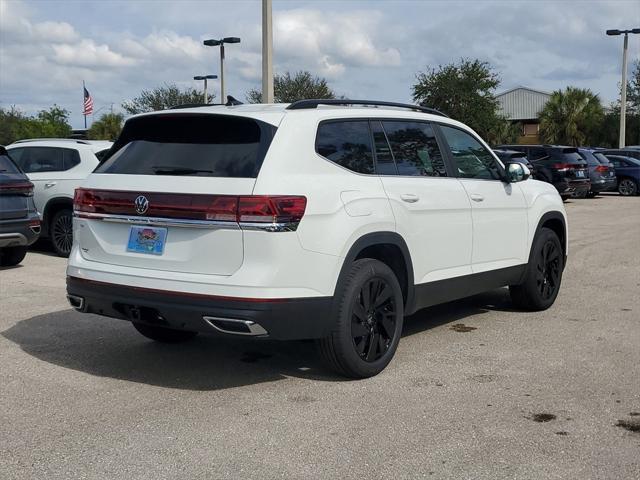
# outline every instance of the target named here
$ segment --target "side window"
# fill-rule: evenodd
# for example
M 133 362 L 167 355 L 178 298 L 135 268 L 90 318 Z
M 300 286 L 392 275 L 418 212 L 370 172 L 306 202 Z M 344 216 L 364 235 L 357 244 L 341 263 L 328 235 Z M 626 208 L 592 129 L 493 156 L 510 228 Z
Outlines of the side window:
M 376 173 L 382 175 L 397 175 L 397 171 L 389 143 L 381 123 L 378 121 L 371 121 L 371 127 L 373 136 L 376 155 Z
M 460 178 L 464 178 L 498 180 L 501 180 L 501 169 L 495 159 L 487 149 L 471 135 L 463 131 L 456 128 L 440 125 L 440 127 L 449 145 L 453 157 L 456 163 Z
M 321 124 L 318 129 L 316 140 L 316 152 L 329 160 L 357 173 L 374 174 L 373 158 L 369 125 L 367 120 L 362 121 L 334 121 Z
M 63 158 L 64 170 L 68 170 L 80 164 L 80 156 L 78 151 L 73 149 L 63 149 L 64 155 L 63 153 Z
M 64 149 L 52 147 L 29 147 L 24 149 L 25 151 L 20 159 L 22 163 L 21 167 L 25 173 L 34 173 L 60 171 L 65 170 L 64 165 Z
M 422 122 L 394 121 L 383 121 L 383 126 L 386 133 L 397 168 L 398 175 L 443 177 L 447 176 L 444 160 L 438 145 L 433 128 L 430 124 Z
M 20 169 L 24 171 L 24 164 L 23 166 L 24 161 L 23 157 L 24 157 L 25 148 L 16 148 L 8 150 L 9 155 L 14 162 L 20 167 Z

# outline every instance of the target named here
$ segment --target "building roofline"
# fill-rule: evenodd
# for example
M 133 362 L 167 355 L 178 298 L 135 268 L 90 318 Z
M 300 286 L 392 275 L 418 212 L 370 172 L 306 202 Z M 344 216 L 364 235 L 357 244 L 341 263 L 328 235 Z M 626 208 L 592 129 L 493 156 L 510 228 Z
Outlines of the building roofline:
M 551 96 L 553 94 L 552 93 L 540 90 L 539 90 L 524 86 L 518 86 L 513 88 L 512 88 L 497 94 L 496 93 L 496 98 L 507 94 L 517 90 L 525 90 L 545 95 Z

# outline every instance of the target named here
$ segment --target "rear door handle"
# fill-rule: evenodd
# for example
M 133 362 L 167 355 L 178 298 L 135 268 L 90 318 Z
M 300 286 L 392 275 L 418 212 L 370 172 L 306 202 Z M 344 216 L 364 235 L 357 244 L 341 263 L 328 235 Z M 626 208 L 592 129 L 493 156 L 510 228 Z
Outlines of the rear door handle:
M 44 188 L 47 189 L 52 187 L 56 185 L 58 183 L 54 182 L 44 183 Z
M 481 202 L 484 200 L 484 196 L 477 194 L 470 194 L 470 198 L 474 201 L 477 202 Z
M 419 197 L 417 195 L 413 194 L 401 194 L 400 197 L 402 201 L 409 203 L 414 203 L 418 201 L 419 199 Z

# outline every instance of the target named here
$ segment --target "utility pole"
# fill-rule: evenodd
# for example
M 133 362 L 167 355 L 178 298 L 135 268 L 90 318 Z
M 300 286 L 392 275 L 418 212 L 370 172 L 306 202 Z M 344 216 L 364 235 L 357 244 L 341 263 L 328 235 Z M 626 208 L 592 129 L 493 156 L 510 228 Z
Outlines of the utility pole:
M 274 103 L 273 67 L 273 47 L 272 16 L 272 0 L 262 0 L 262 103 Z
M 624 35 L 623 47 L 622 70 L 621 99 L 620 121 L 619 144 L 619 148 L 624 148 L 626 144 L 626 115 L 627 67 L 628 35 L 629 34 L 640 34 L 640 27 L 628 30 L 623 30 L 615 29 L 607 30 L 606 34 L 610 36 L 615 36 Z
M 626 143 L 626 104 L 627 82 L 627 62 L 628 40 L 628 35 L 626 32 L 624 36 L 623 47 L 622 72 L 622 83 L 621 100 L 620 123 L 619 148 L 624 148 Z

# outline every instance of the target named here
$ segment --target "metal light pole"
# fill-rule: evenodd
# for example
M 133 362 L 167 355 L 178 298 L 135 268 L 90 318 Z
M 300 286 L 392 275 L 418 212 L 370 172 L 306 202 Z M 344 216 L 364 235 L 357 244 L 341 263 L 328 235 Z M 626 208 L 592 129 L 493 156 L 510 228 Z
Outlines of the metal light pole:
M 203 80 L 204 82 L 204 103 L 208 105 L 207 85 L 208 79 L 214 79 L 218 78 L 217 75 L 204 75 L 202 76 L 194 76 L 193 79 L 196 80 Z
M 202 42 L 206 46 L 220 46 L 220 85 L 221 103 L 225 103 L 225 95 L 224 72 L 224 60 L 225 56 L 224 49 L 224 44 L 229 43 L 240 43 L 241 39 L 237 37 L 227 37 L 220 39 L 209 39 Z
M 273 67 L 273 47 L 272 42 L 273 38 L 272 31 L 272 0 L 263 0 L 262 3 L 262 103 L 274 103 Z
M 626 98 L 627 82 L 626 78 L 627 74 L 627 62 L 628 40 L 628 34 L 640 34 L 640 28 L 636 28 L 629 30 L 619 30 L 615 29 L 606 31 L 606 34 L 610 36 L 615 36 L 624 35 L 623 49 L 622 68 L 621 102 L 620 121 L 619 148 L 624 148 L 626 140 Z

